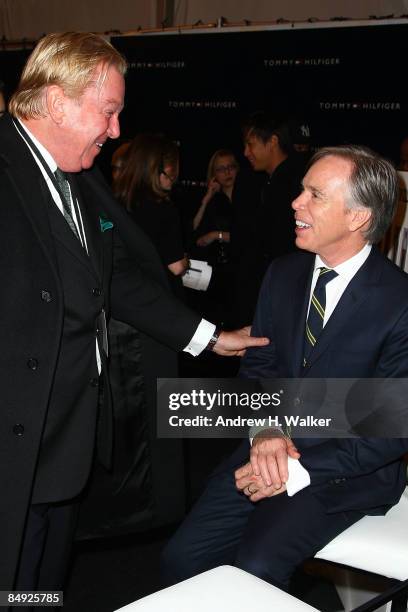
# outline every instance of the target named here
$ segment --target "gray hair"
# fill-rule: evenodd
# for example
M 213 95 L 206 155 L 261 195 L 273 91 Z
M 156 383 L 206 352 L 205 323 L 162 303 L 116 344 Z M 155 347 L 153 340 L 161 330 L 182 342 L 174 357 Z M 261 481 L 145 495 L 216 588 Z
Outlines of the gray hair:
M 366 147 L 354 145 L 344 145 L 336 147 L 326 147 L 318 150 L 310 160 L 309 167 L 321 159 L 330 156 L 338 157 L 350 161 L 353 166 L 349 179 L 349 195 L 347 206 L 350 209 L 363 207 L 372 211 L 368 229 L 364 232 L 364 236 L 367 241 L 374 244 L 380 241 L 390 225 L 396 210 L 398 198 L 398 176 L 396 170 L 390 162 L 380 156 L 375 152 Z

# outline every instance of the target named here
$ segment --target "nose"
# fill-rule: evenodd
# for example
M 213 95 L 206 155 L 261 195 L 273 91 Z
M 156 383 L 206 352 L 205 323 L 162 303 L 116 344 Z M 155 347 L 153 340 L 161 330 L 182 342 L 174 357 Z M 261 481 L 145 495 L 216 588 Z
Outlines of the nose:
M 249 148 L 247 144 L 245 144 L 244 151 L 244 155 L 247 159 L 250 153 Z
M 109 138 L 113 139 L 117 139 L 120 135 L 120 126 L 119 119 L 117 115 L 114 115 L 110 118 L 107 133 Z
M 292 208 L 296 211 L 305 206 L 305 191 L 299 194 L 299 195 L 292 203 Z

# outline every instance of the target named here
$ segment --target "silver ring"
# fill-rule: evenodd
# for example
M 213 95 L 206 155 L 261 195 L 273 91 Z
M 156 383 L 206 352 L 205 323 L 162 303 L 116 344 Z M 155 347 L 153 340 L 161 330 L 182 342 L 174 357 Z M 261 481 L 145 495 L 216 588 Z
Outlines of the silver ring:
M 251 495 L 255 494 L 257 491 L 258 490 L 253 491 L 251 490 L 249 484 L 247 487 L 248 494 Z

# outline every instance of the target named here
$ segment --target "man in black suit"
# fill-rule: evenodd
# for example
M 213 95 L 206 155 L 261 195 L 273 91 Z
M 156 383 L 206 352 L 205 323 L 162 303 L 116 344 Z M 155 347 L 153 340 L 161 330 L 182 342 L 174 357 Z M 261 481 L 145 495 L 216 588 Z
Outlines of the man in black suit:
M 1 324 L 2 349 L 1 366 L 2 414 L 0 434 L 0 551 L 0 589 L 57 589 L 62 587 L 75 521 L 76 500 L 87 481 L 96 443 L 99 460 L 107 467 L 111 462 L 112 432 L 107 371 L 108 344 L 105 324 L 110 312 L 117 318 L 127 322 L 174 350 L 186 350 L 196 355 L 206 346 L 221 354 L 238 354 L 247 346 L 266 343 L 249 338 L 246 331 L 216 334 L 215 326 L 201 319 L 174 299 L 167 289 L 158 256 L 148 239 L 130 222 L 125 211 L 117 205 L 97 171 L 91 166 L 107 139 L 119 137 L 119 114 L 123 107 L 126 64 L 121 55 L 102 38 L 92 34 L 72 33 L 44 36 L 27 61 L 18 89 L 10 101 L 10 115 L 0 120 L 0 184 L 2 224 L 1 256 L 2 274 Z M 98 412 L 101 382 L 104 388 L 104 399 Z
M 303 182 L 303 192 L 293 203 L 296 226 L 296 245 L 303 250 L 274 261 L 267 272 L 260 294 L 252 332 L 268 336 L 272 342 L 256 353 L 250 349 L 242 362 L 241 375 L 252 378 L 330 379 L 334 378 L 387 380 L 386 392 L 374 397 L 377 414 L 385 425 L 395 398 L 391 378 L 398 387 L 408 376 L 408 276 L 374 248 L 391 222 L 397 199 L 397 176 L 392 166 L 373 152 L 360 147 L 344 146 L 320 150 L 313 158 Z M 257 431 L 251 446 L 247 442 L 216 471 L 203 495 L 164 552 L 164 569 L 167 582 L 174 582 L 224 563 L 233 564 L 286 590 L 295 568 L 349 526 L 367 514 L 383 514 L 398 501 L 405 486 L 406 470 L 401 457 L 408 447 L 408 439 L 372 437 L 351 438 L 288 438 L 280 429 Z M 305 416 L 302 394 L 294 399 L 295 411 Z

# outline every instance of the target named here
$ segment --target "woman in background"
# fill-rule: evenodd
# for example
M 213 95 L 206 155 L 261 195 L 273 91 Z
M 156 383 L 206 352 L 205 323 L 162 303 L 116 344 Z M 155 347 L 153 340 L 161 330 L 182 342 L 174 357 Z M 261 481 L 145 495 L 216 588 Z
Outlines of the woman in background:
M 126 156 L 126 165 L 123 169 L 115 186 L 115 194 L 127 208 L 133 218 L 151 239 L 155 246 L 168 273 L 171 285 L 176 294 L 182 296 L 182 286 L 181 277 L 188 268 L 188 260 L 185 255 L 182 239 L 181 224 L 178 211 L 170 198 L 171 188 L 178 178 L 179 166 L 179 154 L 177 145 L 170 140 L 160 135 L 146 134 L 140 134 L 133 139 Z
M 231 275 L 230 233 L 233 217 L 232 195 L 235 181 L 239 168 L 235 155 L 228 149 L 219 149 L 212 156 L 209 162 L 207 173 L 207 190 L 193 221 L 196 247 L 192 252 L 196 258 L 207 261 L 213 268 L 213 274 L 205 302 L 204 314 L 215 320 L 218 324 L 229 327 L 228 321 L 230 290 L 232 280 Z

